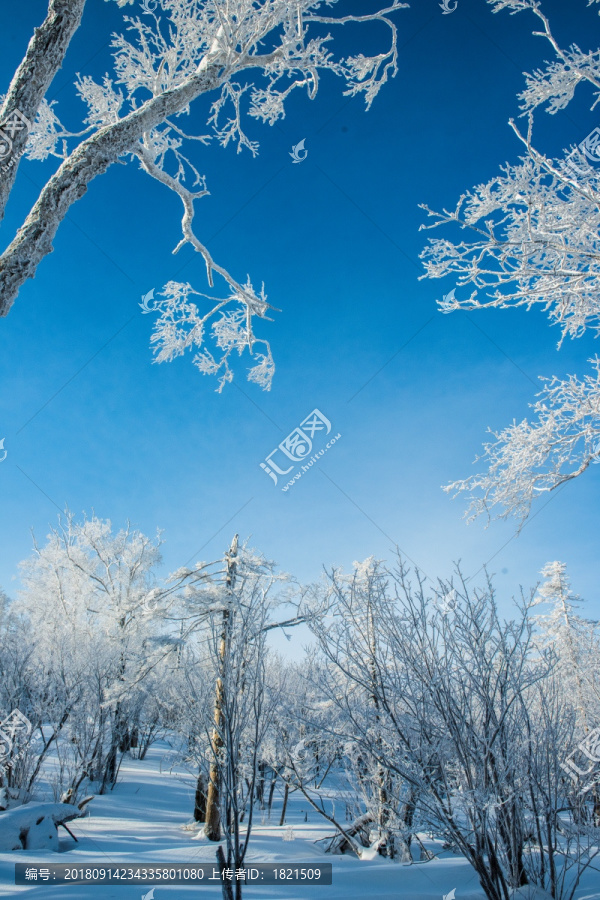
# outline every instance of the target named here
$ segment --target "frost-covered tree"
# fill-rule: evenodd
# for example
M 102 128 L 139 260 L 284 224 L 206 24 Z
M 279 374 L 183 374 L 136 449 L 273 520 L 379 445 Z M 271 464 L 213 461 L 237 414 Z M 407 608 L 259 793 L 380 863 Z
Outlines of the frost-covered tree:
M 328 849 L 333 852 L 352 852 L 361 857 L 376 854 L 411 861 L 411 843 L 416 836 L 417 786 L 402 775 L 389 750 L 397 744 L 383 698 L 390 694 L 390 681 L 395 679 L 388 634 L 381 621 L 382 609 L 388 614 L 390 606 L 388 573 L 380 562 L 371 558 L 356 564 L 352 574 L 346 575 L 335 569 L 329 573 L 327 583 L 314 589 L 323 592 L 322 612 L 311 624 L 323 654 L 313 654 L 302 668 L 301 689 L 296 684 L 288 702 L 282 731 L 286 737 L 287 759 L 283 776 L 289 784 L 300 790 L 312 808 L 337 829 L 339 835 L 330 840 Z M 401 702 L 401 692 L 395 685 L 392 703 Z
M 594 767 L 584 752 L 578 753 L 577 748 L 581 741 L 594 741 L 594 736 L 600 725 L 600 635 L 598 622 L 583 618 L 578 611 L 583 602 L 572 591 L 565 563 L 554 561 L 546 565 L 541 573 L 546 579 L 539 589 L 536 603 L 549 607 L 548 611 L 535 617 L 540 632 L 539 645 L 556 655 L 555 669 L 560 685 L 560 693 L 573 712 L 575 728 L 569 750 L 579 758 L 569 763 L 563 761 L 563 769 L 569 777 L 572 790 L 569 798 L 575 817 L 585 820 L 588 813 L 583 797 L 591 791 L 585 802 L 591 798 L 594 805 L 593 816 L 597 826 L 600 822 L 600 792 Z M 592 776 L 581 774 L 588 769 L 592 770 Z M 583 759 L 585 764 L 583 770 L 579 765 Z
M 246 547 L 239 547 L 237 534 L 226 554 L 223 568 L 214 570 L 203 583 L 186 591 L 181 598 L 181 621 L 188 623 L 180 660 L 178 708 L 179 729 L 186 742 L 185 758 L 199 766 L 194 815 L 196 821 L 204 820 L 204 833 L 210 841 L 226 841 L 226 854 L 219 843 L 217 858 L 222 867 L 236 869 L 243 866 L 252 828 L 263 741 L 277 700 L 276 693 L 264 691 L 267 656 L 266 637 L 270 629 L 281 626 L 273 622 L 272 613 L 282 600 L 273 593 L 274 586 L 284 578 L 274 573 L 274 565 Z M 242 884 L 223 885 L 223 897 L 239 900 L 242 895 Z
M 540 630 L 542 646 L 551 646 L 557 655 L 563 688 L 571 697 L 578 714 L 579 724 L 587 730 L 600 723 L 600 687 L 598 665 L 600 658 L 600 646 L 598 622 L 583 618 L 577 610 L 582 604 L 581 599 L 573 593 L 564 562 L 554 561 L 544 566 L 541 573 L 545 580 L 539 588 L 536 603 L 549 606 L 548 611 L 535 617 Z
M 284 826 L 289 795 L 299 790 L 311 808 L 337 829 L 347 848 L 360 855 L 360 845 L 344 830 L 339 809 L 348 809 L 357 792 L 349 793 L 349 786 L 343 772 L 339 772 L 342 744 L 339 734 L 336 709 L 321 689 L 322 678 L 331 678 L 331 673 L 325 672 L 315 653 L 311 651 L 301 663 L 288 665 L 280 692 L 280 699 L 274 724 L 275 735 L 267 750 L 269 762 L 277 771 L 284 784 L 283 804 L 279 825 Z M 342 693 L 345 687 L 338 678 L 335 686 Z
M 123 32 L 112 36 L 113 69 L 98 83 L 89 76 L 78 77 L 75 88 L 85 107 L 79 127 L 72 130 L 61 123 L 55 101 L 46 100 L 48 89 L 81 22 L 86 0 L 50 0 L 46 19 L 34 32 L 24 57 L 12 79 L 0 109 L 3 137 L 0 154 L 7 159 L 0 181 L 0 220 L 14 184 L 22 156 L 34 160 L 57 159 L 57 168 L 0 258 L 0 316 L 7 315 L 23 283 L 34 275 L 41 260 L 51 251 L 55 234 L 73 204 L 84 195 L 91 181 L 117 162 L 136 162 L 145 173 L 179 196 L 182 207 L 181 236 L 173 252 L 188 244 L 204 258 L 210 289 L 217 275 L 225 287 L 220 298 L 172 281 L 164 286 L 152 340 L 158 363 L 195 350 L 194 363 L 202 373 L 219 375 L 219 390 L 233 377 L 229 364 L 231 353 L 247 350 L 255 360 L 247 378 L 267 389 L 275 371 L 269 342 L 254 335 L 254 318 L 265 319 L 269 308 L 264 290 L 239 280 L 214 259 L 194 228 L 195 203 L 209 192 L 202 172 L 202 145 L 212 141 L 256 154 L 259 149 L 244 120 L 256 119 L 271 125 L 284 116 L 286 99 L 299 87 L 315 98 L 324 71 L 340 76 L 348 96 L 364 94 L 368 108 L 388 77 L 396 74 L 397 54 L 396 25 L 391 15 L 408 4 L 393 0 L 379 8 L 362 0 L 346 14 L 334 15 L 337 0 L 166 0 L 142 5 L 141 15 L 123 15 Z M 363 26 L 377 21 L 387 26 L 390 40 L 371 56 L 360 53 L 344 57 L 333 53 L 331 31 L 354 22 Z M 127 7 L 134 0 L 117 0 L 119 7 Z
M 510 123 L 524 150 L 519 162 L 504 165 L 496 177 L 462 195 L 454 210 L 435 212 L 424 206 L 433 221 L 427 228 L 450 227 L 447 237 L 431 239 L 422 256 L 428 278 L 452 277 L 456 287 L 439 303 L 443 312 L 489 308 L 542 307 L 561 332 L 560 341 L 600 330 L 600 145 L 598 128 L 576 147 L 565 149 L 563 157 L 553 158 L 538 148 L 534 140 L 534 116 L 543 106 L 553 116 L 566 108 L 578 91 L 590 90 L 594 109 L 600 88 L 600 49 L 583 50 L 574 44 L 565 49 L 559 45 L 538 0 L 488 0 L 494 11 L 530 12 L 537 18 L 538 35 L 545 39 L 553 58 L 528 76 L 519 100 L 524 126 Z M 472 517 L 494 510 L 500 517 L 526 518 L 535 499 L 585 472 L 600 452 L 600 358 L 589 359 L 590 372 L 579 376 L 543 378 L 544 386 L 532 408 L 532 419 L 513 423 L 493 434 L 482 455 L 488 470 L 448 485 L 445 490 L 470 493 Z
M 548 891 L 552 898 L 571 900 L 580 875 L 594 857 L 597 835 L 584 824 L 575 825 L 567 814 L 562 763 L 573 738 L 574 715 L 571 698 L 565 695 L 551 654 L 539 654 L 533 640 L 532 596 L 520 599 L 514 620 L 501 620 L 490 580 L 482 589 L 471 589 L 458 573 L 455 608 L 448 614 L 438 611 L 418 572 L 413 581 L 401 562 L 393 572 L 378 565 L 378 584 L 371 586 L 368 606 L 360 595 L 369 582 L 364 576 L 374 564 L 368 560 L 351 579 L 334 574 L 340 615 L 314 623 L 324 668 L 317 674 L 323 693 L 338 714 L 329 718 L 346 743 L 345 754 L 373 761 L 365 766 L 375 788 L 381 784 L 380 772 L 386 772 L 387 829 L 395 831 L 399 841 L 412 831 L 430 829 L 467 858 L 476 871 L 488 900 L 507 900 L 513 890 L 529 884 Z M 364 615 L 370 605 L 373 616 Z
M 204 819 L 204 831 L 209 840 L 218 841 L 231 833 L 225 825 L 237 827 L 251 809 L 256 793 L 257 774 L 254 770 L 261 762 L 261 743 L 252 732 L 260 725 L 261 733 L 267 725 L 261 721 L 256 723 L 251 713 L 253 702 L 260 720 L 266 706 L 273 707 L 274 690 L 265 700 L 266 635 L 274 629 L 293 627 L 307 621 L 311 614 L 302 593 L 287 585 L 289 577 L 275 572 L 275 565 L 260 554 L 239 543 L 237 534 L 222 561 L 199 564 L 200 577 L 193 579 L 178 596 L 165 619 L 177 625 L 179 650 L 176 681 L 180 695 L 176 701 L 178 729 L 186 744 L 186 762 L 195 762 L 199 769 L 194 816 L 198 822 Z M 244 749 L 252 748 L 253 764 L 242 761 Z M 184 579 L 191 571 L 183 568 L 174 572 L 173 579 Z M 244 719 L 251 731 L 240 739 Z M 254 687 L 252 680 L 260 675 L 260 684 Z M 248 769 L 248 778 L 242 778 L 243 767 Z M 231 753 L 239 762 L 231 764 Z M 284 588 L 276 593 L 276 584 Z M 273 615 L 278 609 L 282 616 Z
M 66 726 L 71 733 L 72 747 L 63 754 L 64 767 L 71 780 L 65 789 L 73 788 L 83 772 L 91 780 L 100 782 L 101 791 L 114 782 L 117 776 L 119 753 L 128 750 L 131 740 L 131 724 L 139 721 L 144 679 L 173 648 L 171 640 L 159 626 L 161 618 L 149 610 L 149 596 L 155 602 L 171 590 L 155 588 L 153 572 L 160 559 L 160 539 L 154 541 L 129 526 L 114 533 L 110 522 L 93 516 L 79 523 L 69 514 L 52 530 L 44 547 L 36 546 L 33 556 L 23 564 L 23 590 L 14 608 L 28 617 L 37 657 L 46 669 L 54 673 L 54 687 L 57 697 L 63 697 L 68 714 L 60 717 L 61 729 Z

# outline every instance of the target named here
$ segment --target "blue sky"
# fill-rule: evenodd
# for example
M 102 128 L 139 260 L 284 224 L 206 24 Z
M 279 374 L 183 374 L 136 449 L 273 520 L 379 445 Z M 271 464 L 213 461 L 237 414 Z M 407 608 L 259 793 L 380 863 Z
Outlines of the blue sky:
M 395 544 L 430 576 L 447 576 L 458 559 L 469 576 L 488 562 L 503 601 L 536 581 L 543 564 L 556 558 L 567 562 L 575 590 L 588 600 L 587 614 L 600 615 L 598 533 L 600 466 L 534 509 L 534 516 L 517 539 L 514 522 L 464 523 L 464 499 L 451 500 L 440 485 L 469 474 L 488 427 L 497 428 L 524 417 L 541 375 L 586 372 L 585 360 L 595 352 L 591 337 L 569 342 L 557 353 L 558 332 L 539 311 L 491 311 L 443 316 L 434 302 L 454 286 L 450 281 L 419 281 L 424 215 L 417 205 L 452 206 L 461 192 L 493 176 L 504 161 L 516 161 L 520 148 L 506 121 L 517 114 L 523 71 L 532 69 L 549 55 L 529 16 L 492 15 L 484 0 L 459 0 L 456 12 L 443 16 L 436 0 L 419 0 L 396 16 L 400 34 L 400 69 L 366 114 L 363 100 L 343 98 L 339 81 L 325 77 L 316 100 L 293 96 L 286 119 L 273 129 L 249 119 L 246 130 L 262 144 L 258 158 L 216 146 L 196 148 L 194 159 L 212 194 L 197 204 L 197 231 L 215 257 L 240 280 L 264 281 L 270 302 L 281 310 L 257 332 L 270 339 L 278 368 L 270 394 L 243 380 L 248 358 L 237 364 L 236 380 L 221 393 L 185 359 L 157 366 L 148 347 L 153 319 L 138 308 L 142 295 L 174 278 L 206 290 L 204 263 L 188 248 L 172 256 L 179 234 L 179 201 L 131 164 L 113 166 L 71 210 L 35 279 L 26 284 L 7 319 L 0 321 L 0 433 L 9 455 L 0 466 L 0 585 L 14 594 L 18 562 L 30 553 L 32 527 L 41 541 L 65 504 L 76 514 L 94 512 L 120 526 L 128 519 L 147 534 L 163 528 L 165 573 L 191 560 L 219 557 L 236 531 L 302 581 L 318 577 L 323 565 L 346 566 L 369 555 L 388 559 Z M 72 86 L 76 71 L 99 79 L 109 67 L 107 36 L 120 25 L 117 5 L 94 0 L 50 93 L 60 117 L 76 131 L 82 109 Z M 285 494 L 276 488 L 258 465 L 315 407 L 323 411 L 342 438 Z M 0 7 L 0 30 L 4 36 L 0 83 L 6 86 L 45 7 L 40 0 Z M 549 153 L 580 141 L 598 122 L 584 91 L 562 116 L 539 116 L 538 140 Z M 593 47 L 599 16 L 582 1 L 543 2 L 561 43 Z M 24 161 L 2 228 L 2 245 L 6 246 L 54 165 Z M 288 152 L 303 138 L 309 155 L 294 165 Z M 343 50 L 355 46 L 360 35 L 356 29 L 338 35 Z M 374 47 L 381 31 L 363 31 L 362 46 Z

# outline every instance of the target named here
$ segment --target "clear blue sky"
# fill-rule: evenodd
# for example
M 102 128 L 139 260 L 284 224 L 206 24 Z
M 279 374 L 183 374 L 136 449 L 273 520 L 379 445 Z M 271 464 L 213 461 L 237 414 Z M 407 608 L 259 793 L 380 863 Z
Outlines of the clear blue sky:
M 555 558 L 567 562 L 575 590 L 587 598 L 589 615 L 600 615 L 598 533 L 600 467 L 594 467 L 546 504 L 514 541 L 515 523 L 463 522 L 464 500 L 451 500 L 439 486 L 469 473 L 488 426 L 499 428 L 526 415 L 539 375 L 582 373 L 595 348 L 590 338 L 569 342 L 557 353 L 558 333 L 540 312 L 501 311 L 443 316 L 434 303 L 453 283 L 418 281 L 423 201 L 436 208 L 453 205 L 460 192 L 493 176 L 505 160 L 516 161 L 520 149 L 506 121 L 518 113 L 517 92 L 523 87 L 523 75 L 549 55 L 529 16 L 492 15 L 484 0 L 459 0 L 456 12 L 444 16 L 436 0 L 416 0 L 411 9 L 399 13 L 400 69 L 366 114 L 362 99 L 347 100 L 335 78 L 325 78 L 316 101 L 297 95 L 284 121 L 272 129 L 249 119 L 248 132 L 262 143 L 259 158 L 215 146 L 195 148 L 194 162 L 207 177 L 211 196 L 198 203 L 197 230 L 212 252 L 239 280 L 264 281 L 270 302 L 282 311 L 257 328 L 271 341 L 278 368 L 270 394 L 244 381 L 245 357 L 223 395 L 185 359 L 154 366 L 149 346 L 152 318 L 137 307 L 142 295 L 171 279 L 188 280 L 200 291 L 206 288 L 204 265 L 188 247 L 175 258 L 170 252 L 180 238 L 178 200 L 131 165 L 114 165 L 71 210 L 35 279 L 26 284 L 8 318 L 0 321 L 0 437 L 6 437 L 7 460 L 0 464 L 0 585 L 14 594 L 18 562 L 31 552 L 31 527 L 41 541 L 63 507 L 109 517 L 117 528 L 128 519 L 147 534 L 164 529 L 164 570 L 221 554 L 236 531 L 301 580 L 315 579 L 324 564 L 346 566 L 371 554 L 389 559 L 395 543 L 430 576 L 448 576 L 454 559 L 471 575 L 488 561 L 503 599 L 535 582 L 542 565 Z M 77 131 L 82 107 L 72 87 L 75 72 L 101 77 L 109 67 L 107 37 L 122 17 L 116 4 L 94 0 L 50 93 L 60 117 Z M 323 411 L 343 437 L 288 493 L 277 490 L 258 464 L 315 406 Z M 6 85 L 45 9 L 41 0 L 1 5 L 1 85 Z M 597 47 L 600 19 L 584 0 L 544 0 L 561 43 Z M 563 116 L 540 118 L 537 135 L 547 151 L 578 142 L 598 123 L 585 93 Z M 54 164 L 24 161 L 0 236 L 5 247 Z M 294 165 L 288 153 L 304 137 L 308 157 Z M 364 32 L 362 40 L 375 47 L 377 28 Z M 337 35 L 354 47 L 357 30 Z

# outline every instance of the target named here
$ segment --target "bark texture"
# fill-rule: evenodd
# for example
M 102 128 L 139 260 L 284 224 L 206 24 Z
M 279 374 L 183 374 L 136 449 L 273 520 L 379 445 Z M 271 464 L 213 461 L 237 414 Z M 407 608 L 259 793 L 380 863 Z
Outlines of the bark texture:
M 16 108 L 33 123 L 41 103 L 54 77 L 62 66 L 67 49 L 73 36 L 80 24 L 86 0 L 50 0 L 46 18 L 40 27 L 35 28 L 24 58 L 15 73 L 0 112 L 0 122 Z M 4 216 L 5 207 L 16 177 L 19 158 L 25 148 L 28 132 L 24 129 L 15 133 L 13 141 L 12 157 L 15 161 L 0 180 L 0 222 Z

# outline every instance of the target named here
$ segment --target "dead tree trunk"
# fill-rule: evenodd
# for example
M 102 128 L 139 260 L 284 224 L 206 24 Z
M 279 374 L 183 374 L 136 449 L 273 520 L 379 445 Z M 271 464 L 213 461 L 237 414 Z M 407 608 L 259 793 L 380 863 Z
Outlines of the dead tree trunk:
M 279 825 L 280 827 L 284 825 L 285 821 L 286 812 L 289 793 L 289 785 L 287 780 L 284 785 L 284 793 L 282 809 Z
M 223 717 L 225 664 L 229 652 L 230 622 L 231 611 L 226 608 L 223 612 L 222 625 L 219 648 L 219 671 L 217 679 L 214 713 L 214 725 L 212 741 L 212 756 L 206 805 L 205 835 L 211 841 L 220 841 L 221 833 L 220 811 L 221 777 L 224 715 Z M 226 557 L 227 571 L 226 581 L 228 601 L 234 586 L 238 543 L 238 534 L 234 538 L 229 552 Z
M 207 804 L 206 789 L 203 773 L 199 772 L 195 793 L 194 820 L 198 822 L 206 822 L 206 806 Z

